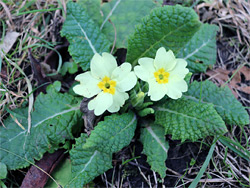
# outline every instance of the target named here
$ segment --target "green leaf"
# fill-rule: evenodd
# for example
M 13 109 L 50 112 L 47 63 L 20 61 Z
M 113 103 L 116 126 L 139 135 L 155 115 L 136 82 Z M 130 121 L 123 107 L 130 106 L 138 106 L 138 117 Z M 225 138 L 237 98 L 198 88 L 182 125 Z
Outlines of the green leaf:
M 227 129 L 224 122 L 214 108 L 212 104 L 197 103 L 191 100 L 181 98 L 177 100 L 169 100 L 164 104 L 156 107 L 155 110 L 156 111 L 155 116 L 155 123 L 162 125 L 165 129 L 165 134 L 172 134 L 172 139 L 177 140 L 185 141 L 187 139 L 195 141 L 201 138 L 205 138 L 206 136 L 210 136 L 223 134 L 227 132 Z
M 147 161 L 150 165 L 152 170 L 153 170 L 160 174 L 161 178 L 165 178 L 167 169 L 165 163 L 165 162 L 167 158 L 167 153 L 169 148 L 169 144 L 168 143 L 165 139 L 164 128 L 160 126 L 153 124 L 141 129 L 141 134 L 140 141 L 142 142 L 143 146 L 143 152 L 147 157 Z
M 7 176 L 7 168 L 5 164 L 1 162 L 0 163 L 0 180 L 3 179 L 5 179 Z
M 113 114 L 110 116 L 106 116 L 104 120 L 104 121 L 98 123 L 98 124 L 95 128 L 91 133 L 91 136 L 88 138 L 86 143 L 83 148 L 99 147 L 98 148 L 98 150 L 104 152 L 108 153 L 112 153 L 120 151 L 121 149 L 129 144 L 132 139 L 134 135 L 135 130 L 137 121 L 135 114 L 131 113 L 122 114 L 122 115 Z
M 51 174 L 54 179 L 55 179 L 57 183 L 61 185 L 62 188 L 66 186 L 70 181 L 72 176 L 72 171 L 71 173 L 72 168 L 72 164 L 70 158 L 69 160 L 68 158 L 64 160 L 57 165 L 56 169 L 54 169 L 52 174 Z M 45 187 L 46 188 L 58 188 L 58 185 L 51 179 L 49 179 Z M 93 187 L 96 185 L 92 182 L 91 182 L 87 185 L 82 187 L 85 188 Z
M 216 144 L 216 138 L 214 138 L 213 143 L 210 148 L 205 161 L 200 169 L 199 173 L 197 175 L 190 185 L 189 186 L 188 188 L 192 188 L 197 187 L 198 183 L 199 183 L 201 178 L 206 170 L 209 164 L 211 157 L 212 159 L 213 154 Z
M 4 182 L 0 180 L 0 187 L 3 188 L 7 188 L 7 187 L 4 183 Z
M 207 81 L 201 82 L 194 81 L 190 86 L 187 93 L 185 93 L 184 97 L 198 102 L 199 102 L 200 98 L 200 89 L 202 85 L 201 102 L 204 103 L 210 103 L 214 104 L 215 109 L 225 122 L 230 125 L 245 125 L 249 124 L 249 117 L 247 112 L 242 105 L 234 96 L 231 91 L 227 86 L 223 88 L 224 87 L 218 87 L 213 83 L 211 81 Z
M 247 150 L 247 148 L 244 148 L 239 141 L 235 141 L 235 140 L 229 137 L 223 136 L 219 138 L 219 141 L 234 152 L 240 157 L 243 158 L 249 162 L 250 162 L 250 151 Z M 225 158 L 224 159 L 225 161 Z
M 52 93 L 55 91 L 59 92 L 61 89 L 61 82 L 60 81 L 56 81 L 54 82 L 48 86 L 47 86 L 46 90 L 49 94 L 50 90 Z
M 67 16 L 61 31 L 61 35 L 66 37 L 70 43 L 69 51 L 74 61 L 79 64 L 84 71 L 88 70 L 90 65 L 90 61 L 95 53 L 108 52 L 110 48 L 111 44 L 108 40 L 105 35 L 101 33 L 99 27 L 89 16 L 86 11 L 81 5 L 77 3 L 69 2 L 67 5 Z
M 103 121 L 98 123 L 98 124 L 92 132 L 89 138 L 86 138 L 86 135 L 81 136 L 77 141 L 75 147 L 71 150 L 70 155 L 72 162 L 72 179 L 67 187 L 81 187 L 92 180 L 97 176 L 103 173 L 112 167 L 112 153 L 119 151 L 130 143 L 134 135 L 137 120 L 135 115 L 131 112 L 120 115 L 114 114 L 110 116 L 106 116 Z
M 213 65 L 216 61 L 216 36 L 218 29 L 219 28 L 215 25 L 203 24 L 200 28 L 181 50 L 180 50 L 176 56 L 179 58 L 184 58 L 188 63 L 188 68 L 189 68 L 191 72 L 205 72 L 208 66 L 209 66 Z
M 103 18 L 101 14 L 101 4 L 102 0 L 78 0 L 77 2 L 83 7 L 88 14 L 91 19 L 95 21 L 98 25 L 101 25 L 103 20 Z
M 154 58 L 157 50 L 162 46 L 166 48 L 167 50 L 170 49 L 176 54 L 181 50 L 199 29 L 201 25 L 198 19 L 198 17 L 194 10 L 177 5 L 175 6 L 166 6 L 161 8 L 157 8 L 152 11 L 149 16 L 145 17 L 140 25 L 136 29 L 134 34 L 129 38 L 128 43 L 127 61 L 132 63 L 132 65 L 136 65 L 139 58 L 145 57 L 149 57 Z
M 104 173 L 106 171 L 111 168 L 112 168 L 112 153 L 104 153 L 97 150 L 99 148 L 93 148 L 83 149 L 83 145 L 85 144 L 87 136 L 82 134 L 81 138 L 76 139 L 76 143 L 74 147 L 70 152 L 70 156 L 72 164 L 72 178 L 69 183 L 66 187 L 81 187 L 85 184 L 89 182 L 97 176 Z
M 30 162 L 34 162 L 34 160 L 40 160 L 45 152 L 54 152 L 58 148 L 60 143 L 64 143 L 66 139 L 73 139 L 72 130 L 77 131 L 79 127 L 74 127 L 82 123 L 81 113 L 78 106 L 76 106 L 79 101 L 72 96 L 66 93 L 63 94 L 57 93 L 55 89 L 51 88 L 47 90 L 47 94 L 41 93 L 36 99 L 34 106 L 35 111 L 31 114 L 32 126 L 29 135 L 27 131 L 28 126 L 27 117 L 27 108 L 18 109 L 13 112 L 14 116 L 19 123 L 26 129 L 22 130 L 14 120 L 9 116 L 4 122 L 6 128 L 0 126 L 0 161 L 4 162 L 10 170 L 22 168 L 29 166 Z
M 191 78 L 193 74 L 190 72 L 185 76 L 184 80 L 186 81 L 186 82 L 189 88 Z
M 63 187 L 70 181 L 71 173 L 71 167 L 72 165 L 70 160 L 69 159 L 65 159 L 57 165 L 55 169 L 53 171 L 52 176 L 56 181 L 59 184 Z M 58 187 L 56 183 L 51 179 L 49 179 L 45 187 L 50 188 L 56 188 Z
M 150 114 L 153 114 L 154 113 L 154 109 L 152 108 L 147 108 L 143 109 L 139 111 L 138 110 L 138 114 L 140 117 L 144 117 Z
M 62 76 L 65 76 L 68 71 L 70 74 L 73 74 L 77 72 L 78 71 L 78 67 L 76 63 L 74 62 L 65 62 L 60 70 L 59 74 L 60 73 Z
M 115 25 L 116 31 L 116 47 L 119 48 L 127 48 L 127 42 L 128 36 L 134 32 L 135 28 L 136 25 L 140 23 L 141 19 L 146 15 L 154 8 L 161 5 L 162 2 L 160 3 L 153 0 L 145 0 L 141 1 L 135 0 L 111 0 L 110 2 L 106 3 L 105 2 L 101 8 L 104 15 L 104 20 L 101 26 L 102 31 L 106 34 L 110 41 L 113 42 L 115 38 L 115 32 L 114 27 Z M 111 20 L 114 26 L 107 20 Z
M 183 58 L 187 60 L 189 68 L 191 72 L 205 72 L 208 66 L 213 65 L 216 61 L 216 32 L 219 28 L 215 25 L 203 24 L 200 23 L 196 14 L 191 8 L 187 8 L 177 5 L 175 6 L 167 6 L 153 10 L 151 14 L 144 19 L 140 26 L 138 26 L 134 34 L 129 38 L 128 47 L 127 61 L 133 63 L 131 64 L 136 65 L 139 58 L 146 57 L 154 58 L 157 50 L 162 46 L 173 51 L 177 58 Z

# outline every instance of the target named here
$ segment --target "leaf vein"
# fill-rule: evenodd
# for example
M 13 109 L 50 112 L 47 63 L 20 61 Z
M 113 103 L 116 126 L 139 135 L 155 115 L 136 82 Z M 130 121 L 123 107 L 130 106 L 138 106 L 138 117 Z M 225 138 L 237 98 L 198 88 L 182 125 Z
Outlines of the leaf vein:
M 80 174 L 85 171 L 85 170 L 92 161 L 95 156 L 96 156 L 98 151 L 96 149 L 94 153 L 89 160 L 84 166 L 84 168 L 75 176 L 76 177 L 72 179 L 68 184 L 72 184 L 70 183 L 72 182 L 76 179 L 77 179 Z
M 121 1 L 122 0 L 118 0 L 115 4 L 114 6 L 109 13 L 103 22 L 100 28 L 101 31 L 103 27 L 107 21 L 112 15 L 114 11 L 117 7 Z
M 66 110 L 63 111 L 55 114 L 46 118 L 41 121 L 40 121 L 33 126 L 31 127 L 34 128 L 41 124 L 45 121 L 53 118 L 59 115 L 61 115 L 69 112 L 78 110 L 80 108 L 78 107 L 73 107 L 73 108 Z M 15 136 L 9 139 L 8 141 L 10 142 L 19 136 L 26 133 L 28 131 L 26 130 L 24 131 L 23 131 L 19 133 Z
M 139 58 L 143 57 L 144 55 L 145 57 L 145 54 L 157 45 L 157 44 L 162 42 L 162 40 L 163 40 L 168 36 L 177 31 L 178 31 L 186 26 L 188 23 L 183 24 L 182 26 L 178 27 L 174 30 L 171 31 L 165 35 L 159 40 L 157 41 L 153 44 L 146 50 L 134 61 L 133 61 L 132 65 L 136 65 L 135 64 Z
M 72 16 L 74 20 L 77 24 L 81 30 L 82 33 L 84 34 L 85 38 L 89 44 L 90 48 L 92 49 L 93 53 L 97 53 L 97 52 L 94 46 L 89 38 L 88 38 L 87 34 L 84 30 L 80 24 L 73 15 L 72 13 Z
M 196 48 L 193 52 L 189 53 L 186 57 L 184 57 L 185 60 L 192 56 L 198 52 L 212 40 L 210 39 L 204 43 L 198 48 Z
M 168 151 L 168 150 L 160 140 L 154 132 L 151 127 L 146 127 L 146 128 L 153 137 L 159 144 L 166 153 L 167 155 Z

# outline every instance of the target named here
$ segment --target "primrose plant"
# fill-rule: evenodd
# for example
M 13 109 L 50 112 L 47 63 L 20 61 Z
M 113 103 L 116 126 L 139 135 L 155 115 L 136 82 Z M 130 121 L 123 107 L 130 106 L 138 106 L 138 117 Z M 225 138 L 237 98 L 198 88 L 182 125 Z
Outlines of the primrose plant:
M 99 0 L 80 0 L 76 3 L 72 2 L 67 2 L 67 15 L 60 34 L 66 37 L 70 44 L 69 51 L 75 64 L 81 68 L 75 78 L 78 83 L 67 93 L 60 93 L 61 84 L 57 81 L 47 87 L 47 93 L 38 95 L 34 104 L 34 109 L 31 115 L 31 124 L 30 133 L 28 133 L 28 107 L 10 111 L 12 115 L 3 122 L 6 127 L 0 127 L 0 157 L 1 165 L 5 165 L 9 171 L 24 168 L 42 158 L 44 153 L 48 152 L 52 153 L 59 148 L 63 148 L 69 151 L 71 166 L 69 173 L 69 180 L 64 184 L 58 180 L 61 185 L 67 187 L 81 187 L 86 184 L 112 167 L 112 154 L 118 152 L 130 144 L 136 130 L 140 131 L 140 141 L 143 145 L 143 151 L 152 170 L 156 172 L 161 179 L 165 177 L 167 168 L 165 164 L 169 147 L 168 140 L 195 141 L 211 136 L 218 137 L 228 132 L 225 124 L 243 126 L 249 123 L 248 115 L 244 108 L 233 95 L 228 87 L 218 87 L 210 81 L 190 82 L 192 73 L 204 72 L 216 62 L 216 34 L 218 27 L 214 25 L 204 24 L 200 22 L 196 13 L 190 8 L 179 6 L 163 6 L 161 1 L 148 0 L 140 1 L 133 0 L 129 1 L 112 0 L 101 5 Z M 89 112 L 102 118 L 95 118 L 94 129 L 87 133 L 81 131 L 84 124 L 82 116 L 89 117 Z M 111 49 L 127 48 L 126 61 L 118 65 L 115 57 L 109 53 Z M 83 99 L 88 98 L 87 109 L 83 114 L 80 109 L 80 104 Z M 124 25 L 123 19 L 131 20 Z M 16 122 L 20 123 L 23 129 L 18 126 Z
M 122 112 L 119 116 L 120 120 L 117 115 L 109 115 L 103 122 L 98 124 L 89 137 L 83 147 L 88 146 L 88 140 L 92 140 L 91 145 L 98 145 L 102 143 L 110 142 L 104 151 L 111 151 L 115 144 L 119 149 L 119 143 L 123 142 L 127 143 L 128 138 L 132 140 L 136 126 L 135 119 L 139 120 L 139 116 L 145 116 L 151 113 L 154 114 L 154 109 L 146 107 L 153 106 L 154 102 L 146 102 L 143 100 L 155 101 L 159 101 L 166 95 L 170 98 L 176 100 L 182 97 L 182 93 L 187 91 L 188 85 L 184 79 L 189 71 L 186 67 L 188 63 L 183 59 L 176 58 L 170 49 L 167 53 L 166 48 L 162 47 L 157 50 L 155 58 L 143 57 L 138 60 L 139 65 L 134 67 L 135 73 L 131 71 L 132 67 L 130 63 L 123 63 L 119 66 L 118 66 L 115 58 L 109 53 L 103 52 L 102 56 L 97 53 L 94 55 L 90 63 L 90 71 L 77 75 L 75 79 L 81 83 L 73 87 L 74 92 L 87 98 L 95 97 L 88 102 L 88 109 L 93 110 L 96 116 L 102 115 L 106 110 L 109 112 L 114 113 L 118 112 L 125 103 L 126 100 L 128 100 L 127 104 L 134 108 L 128 108 Z M 148 84 L 148 91 L 146 96 L 143 91 L 135 89 L 131 91 L 137 94 L 129 96 L 126 92 L 135 87 L 137 81 L 137 76 Z M 167 156 L 165 152 L 164 159 L 157 164 L 154 163 L 157 161 L 148 161 L 154 170 L 156 170 L 164 179 L 166 168 L 159 165 L 164 165 Z M 150 125 L 154 127 L 145 126 L 151 135 L 151 140 L 154 136 L 154 130 L 160 134 L 164 133 L 164 128 L 156 125 Z M 106 121 L 112 122 L 111 117 L 115 117 L 113 125 L 118 127 L 119 131 L 113 133 L 109 131 L 108 135 L 106 131 L 112 130 L 110 125 L 105 125 Z M 162 149 L 166 152 L 168 148 L 168 144 L 164 139 L 164 134 L 159 137 L 162 141 Z M 132 119 L 127 125 L 122 123 L 124 116 L 130 114 Z M 133 125 L 133 127 L 122 136 L 121 135 L 125 128 Z M 149 137 L 149 139 L 141 142 L 152 142 Z M 142 139 L 148 133 L 144 133 L 142 135 Z M 127 109 L 131 113 L 125 113 Z M 110 137 L 111 138 L 106 138 L 105 134 Z M 151 99 L 147 99 L 148 95 Z M 94 140 L 98 138 L 98 142 Z M 137 83 L 138 84 L 140 89 L 140 83 Z M 151 109 L 153 110 L 144 110 L 146 109 Z M 158 110 L 161 111 L 160 107 Z

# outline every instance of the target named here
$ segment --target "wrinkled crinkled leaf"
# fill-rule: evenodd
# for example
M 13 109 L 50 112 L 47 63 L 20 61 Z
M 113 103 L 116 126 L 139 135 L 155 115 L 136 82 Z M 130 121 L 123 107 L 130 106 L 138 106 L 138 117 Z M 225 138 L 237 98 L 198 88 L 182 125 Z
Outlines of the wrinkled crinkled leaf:
M 17 120 L 26 130 L 22 130 L 12 118 L 8 117 L 4 122 L 6 128 L 0 126 L 0 161 L 4 162 L 10 170 L 22 168 L 26 167 L 30 165 L 26 160 L 33 162 L 42 158 L 43 154 L 46 152 L 52 152 L 59 147 L 59 143 L 64 143 L 66 139 L 73 139 L 72 128 L 77 129 L 77 125 L 81 122 L 81 112 L 77 106 L 78 100 L 72 96 L 66 93 L 62 94 L 57 92 L 51 88 L 46 95 L 42 93 L 36 98 L 34 106 L 34 111 L 32 114 L 32 125 L 30 134 L 27 133 L 28 122 L 27 121 L 27 108 L 18 109 L 13 112 L 14 116 Z
M 188 43 L 178 52 L 177 57 L 180 58 L 184 58 L 188 63 L 188 67 L 191 72 L 205 72 L 208 66 L 213 65 L 216 61 L 216 36 L 218 28 L 216 25 L 203 24 L 200 28 L 194 35 Z
M 154 0 L 145 0 L 141 1 L 135 0 L 111 0 L 110 2 L 106 3 L 103 4 L 102 8 L 101 8 L 104 15 L 104 20 L 101 26 L 102 31 L 108 36 L 109 40 L 113 42 L 115 38 L 115 32 L 114 28 L 115 25 L 116 31 L 116 47 L 119 48 L 126 48 L 127 46 L 127 42 L 128 36 L 134 32 L 135 27 L 141 20 L 145 15 L 149 14 L 150 11 L 154 8 L 161 5 L 163 1 L 159 2 L 155 2 Z M 114 27 L 108 20 L 109 19 L 114 23 Z
M 85 144 L 87 135 L 82 134 L 81 138 L 76 139 L 76 143 L 74 147 L 70 152 L 70 156 L 72 164 L 72 176 L 70 181 L 66 187 L 81 187 L 85 184 L 89 182 L 97 176 L 103 173 L 107 170 L 111 168 L 112 168 L 112 153 L 106 153 L 98 151 L 97 148 L 93 148 L 83 149 L 83 145 Z
M 136 117 L 133 113 L 128 113 L 126 114 L 120 115 L 114 114 L 110 116 L 105 117 L 104 121 L 98 123 L 98 124 L 95 128 L 91 133 L 91 135 L 87 140 L 86 145 L 85 143 L 84 148 L 93 147 L 94 147 L 98 146 L 98 150 L 103 152 L 112 153 L 120 151 L 123 147 L 129 144 L 132 139 L 133 138 L 137 120 Z
M 177 100 L 169 100 L 164 104 L 156 107 L 155 110 L 156 111 L 155 116 L 155 123 L 162 125 L 165 129 L 165 134 L 172 134 L 172 139 L 177 140 L 181 140 L 182 142 L 188 139 L 194 141 L 207 136 L 218 135 L 226 133 L 227 129 L 224 122 L 214 108 L 212 104 L 197 103 L 191 100 L 181 98 Z
M 145 17 L 140 25 L 136 29 L 134 34 L 129 38 L 128 43 L 127 61 L 132 63 L 132 65 L 136 65 L 139 58 L 146 57 L 150 57 L 154 58 L 157 50 L 162 46 L 166 48 L 167 50 L 170 49 L 176 54 L 177 54 L 179 50 L 185 46 L 186 44 L 200 28 L 201 24 L 198 19 L 197 14 L 191 8 L 187 8 L 177 5 L 175 6 L 166 6 L 159 8 L 154 9 L 150 14 L 150 15 Z
M 140 25 L 136 29 L 134 34 L 129 37 L 128 45 L 127 61 L 135 65 L 137 64 L 139 58 L 146 57 L 154 58 L 157 50 L 162 46 L 173 51 L 177 58 L 183 58 L 187 60 L 189 68 L 191 72 L 204 72 L 207 68 L 209 66 L 214 64 L 216 60 L 216 42 L 215 38 L 217 29 L 216 25 L 201 24 L 196 13 L 192 9 L 177 5 L 175 6 L 167 6 L 160 8 L 154 9 L 149 16 L 145 17 Z
M 234 96 L 231 91 L 227 86 L 223 88 L 221 86 L 220 88 L 210 81 L 199 82 L 195 81 L 190 85 L 188 92 L 184 94 L 185 97 L 194 101 L 199 102 L 201 96 L 201 102 L 204 103 L 213 103 L 216 110 L 226 123 L 230 125 L 244 125 L 249 124 L 249 117 L 247 112 L 242 105 Z M 202 86 L 202 91 L 201 89 Z M 200 93 L 201 90 L 201 94 Z
M 89 70 L 89 64 L 91 59 L 95 53 L 108 52 L 110 48 L 111 44 L 104 34 L 101 33 L 99 27 L 89 16 L 86 11 L 84 7 L 83 7 L 78 3 L 69 2 L 67 5 L 67 16 L 61 31 L 61 35 L 66 37 L 70 43 L 69 51 L 75 62 L 79 64 L 84 71 Z
M 78 0 L 77 2 L 83 7 L 88 14 L 91 19 L 95 21 L 98 25 L 101 25 L 103 21 L 103 17 L 101 13 L 101 4 L 102 0 Z
M 152 170 L 153 170 L 160 174 L 161 178 L 164 178 L 166 175 L 166 167 L 165 162 L 167 158 L 167 153 L 169 148 L 169 144 L 168 143 L 165 139 L 164 129 L 163 127 L 158 125 L 150 124 L 150 125 L 146 127 L 141 129 L 141 135 L 140 139 L 143 145 L 143 153 L 148 156 L 147 157 L 147 161 L 150 165 Z
M 67 187 L 81 187 L 85 184 L 92 180 L 97 176 L 100 175 L 112 167 L 112 153 L 116 152 L 120 150 L 131 142 L 136 126 L 136 116 L 132 112 L 120 115 L 114 114 L 110 116 L 106 116 L 103 121 L 99 123 L 91 133 L 89 138 L 86 138 L 86 135 L 81 136 L 77 141 L 75 146 L 70 152 L 70 156 L 72 163 L 72 178 Z

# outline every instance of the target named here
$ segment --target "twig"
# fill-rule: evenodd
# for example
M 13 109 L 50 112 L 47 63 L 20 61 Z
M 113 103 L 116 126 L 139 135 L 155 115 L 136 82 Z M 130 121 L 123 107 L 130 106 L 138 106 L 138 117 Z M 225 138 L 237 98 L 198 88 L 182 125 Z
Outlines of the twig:
M 153 171 L 153 174 L 155 182 L 155 186 L 153 187 L 157 188 L 158 187 L 158 183 L 155 171 Z
M 147 178 L 143 173 L 136 159 L 133 160 L 136 162 L 136 163 L 140 173 L 145 180 L 149 186 L 151 188 L 152 188 L 152 187 L 149 180 Z
M 109 19 L 109 21 L 112 25 L 114 29 L 115 35 L 112 48 L 110 53 L 112 54 L 116 44 L 117 34 L 116 28 L 113 22 Z

